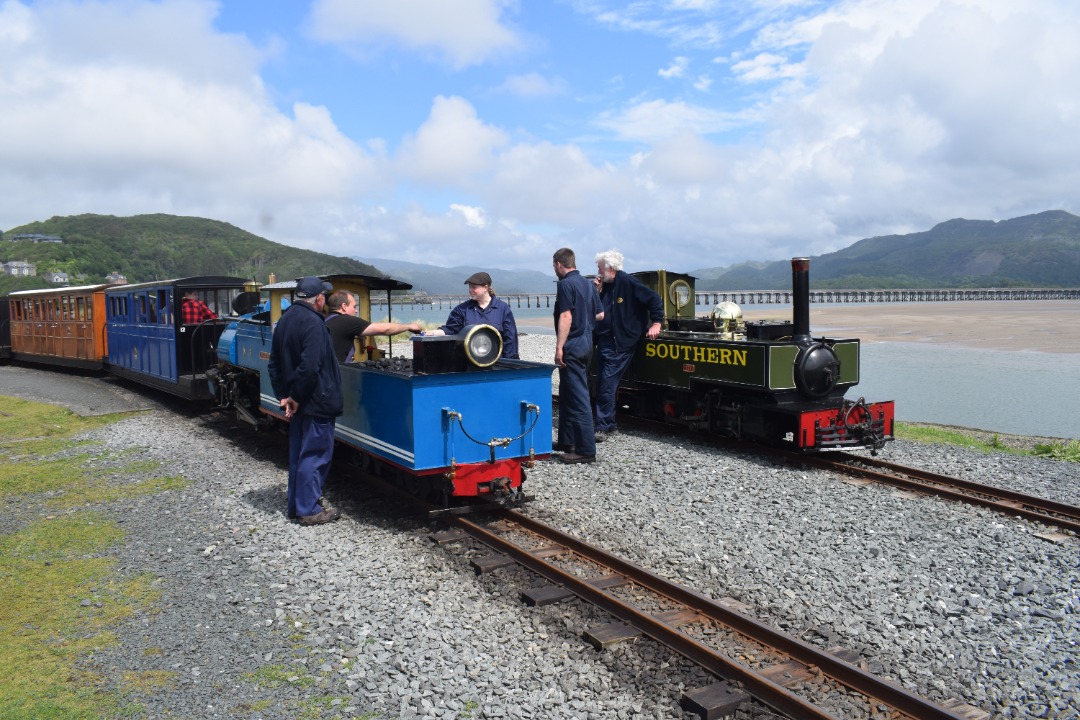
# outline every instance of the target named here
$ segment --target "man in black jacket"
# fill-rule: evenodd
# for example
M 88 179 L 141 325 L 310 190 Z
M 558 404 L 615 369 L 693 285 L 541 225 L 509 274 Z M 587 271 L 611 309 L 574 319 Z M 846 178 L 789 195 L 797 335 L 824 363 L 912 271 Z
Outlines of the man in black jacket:
M 597 441 L 602 441 L 617 429 L 615 418 L 615 400 L 619 381 L 627 368 L 642 337 L 654 339 L 660 334 L 664 317 L 663 303 L 658 294 L 624 271 L 622 254 L 613 249 L 596 255 L 597 275 L 594 282 L 599 292 L 604 315 L 594 331 L 597 348 L 595 360 L 596 382 L 595 416 Z
M 274 331 L 268 370 L 274 392 L 289 421 L 289 473 L 286 515 L 304 525 L 315 525 L 332 522 L 341 515 L 336 509 L 324 508 L 320 501 L 333 456 L 336 418 L 344 412 L 340 370 L 322 312 L 325 305 L 325 293 L 332 291 L 332 286 L 318 277 L 305 277 L 296 282 L 295 301 L 283 314 Z

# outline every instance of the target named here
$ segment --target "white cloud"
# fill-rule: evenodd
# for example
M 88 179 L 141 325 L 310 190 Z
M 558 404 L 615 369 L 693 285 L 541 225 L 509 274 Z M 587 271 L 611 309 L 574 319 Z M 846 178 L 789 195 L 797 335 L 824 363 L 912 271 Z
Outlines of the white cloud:
M 28 13 L 25 6 L 8 1 L 0 10 L 0 28 L 13 19 L 23 30 L 5 35 L 0 66 L 0 133 L 0 189 L 9 208 L 20 210 L 19 221 L 67 213 L 204 212 L 254 225 L 291 203 L 349 197 L 360 187 L 370 186 L 378 159 L 365 154 L 339 132 L 326 109 L 297 102 L 289 116 L 278 111 L 268 99 L 258 78 L 259 52 L 240 37 L 220 35 L 212 29 L 213 3 L 176 0 L 154 4 L 45 4 L 40 11 Z
M 460 97 L 436 97 L 429 116 L 416 133 L 405 138 L 396 161 L 401 176 L 418 182 L 439 185 L 468 184 L 473 177 L 491 167 L 496 149 L 505 144 L 506 136 L 501 130 L 486 125 L 478 118 L 472 105 Z
M 406 0 L 316 0 L 312 7 L 310 23 L 312 35 L 318 39 L 351 47 L 377 47 L 385 45 L 401 45 L 410 49 L 432 51 L 445 58 L 455 67 L 460 68 L 480 63 L 520 47 L 522 41 L 515 32 L 504 23 L 501 16 L 508 3 L 502 0 Z
M 476 228 L 485 228 L 488 224 L 488 220 L 482 208 L 474 207 L 455 203 L 450 205 L 450 209 L 463 217 L 467 225 Z
M 689 64 L 689 58 L 684 56 L 680 56 L 673 59 L 672 63 L 667 68 L 663 68 L 658 71 L 658 75 L 665 79 L 670 79 L 683 77 Z
M 651 100 L 639 102 L 619 112 L 608 113 L 598 118 L 597 124 L 617 134 L 620 138 L 637 141 L 649 141 L 662 140 L 687 131 L 705 135 L 729 130 L 745 123 L 745 119 L 704 105 L 695 105 L 680 101 Z
M 547 78 L 540 74 L 534 72 L 521 75 L 510 76 L 502 85 L 501 89 L 523 99 L 531 99 L 551 97 L 565 94 L 567 90 L 567 83 L 562 78 Z
M 616 203 L 622 191 L 630 187 L 630 181 L 610 168 L 595 166 L 579 147 L 542 142 L 534 144 L 519 144 L 509 148 L 499 156 L 497 165 L 485 191 L 488 209 L 499 217 L 513 218 L 515 223 L 544 224 L 566 228 L 588 226 L 617 209 Z
M 783 56 L 772 53 L 760 53 L 751 59 L 738 61 L 732 64 L 732 70 L 736 75 L 738 79 L 744 82 L 755 82 L 760 81 L 802 77 L 805 73 L 803 67 L 797 63 L 791 63 Z

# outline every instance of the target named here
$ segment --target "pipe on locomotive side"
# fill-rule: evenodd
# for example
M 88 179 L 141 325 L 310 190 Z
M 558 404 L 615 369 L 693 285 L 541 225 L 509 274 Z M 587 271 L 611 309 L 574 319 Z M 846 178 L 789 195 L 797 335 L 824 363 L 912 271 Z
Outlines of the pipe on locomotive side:
M 793 302 L 793 333 L 792 340 L 799 345 L 811 344 L 809 312 L 809 267 L 810 261 L 808 257 L 791 258 L 792 274 Z

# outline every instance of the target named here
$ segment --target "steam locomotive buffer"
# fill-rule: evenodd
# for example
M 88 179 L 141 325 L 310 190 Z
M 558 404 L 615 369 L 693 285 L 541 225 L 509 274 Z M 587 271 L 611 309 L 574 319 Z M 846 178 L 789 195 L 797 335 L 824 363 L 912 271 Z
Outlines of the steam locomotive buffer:
M 642 340 L 618 390 L 618 406 L 634 415 L 703 430 L 724 437 L 743 439 L 799 451 L 810 452 L 864 448 L 876 453 L 893 435 L 894 405 L 892 401 L 868 402 L 863 398 L 845 399 L 847 392 L 860 381 L 860 340 L 813 338 L 809 329 L 809 258 L 795 258 L 791 260 L 793 281 L 793 321 L 743 321 L 740 307 L 727 301 L 716 306 L 709 316 L 694 317 L 694 277 L 661 270 L 634 274 L 638 279 L 655 290 L 664 300 L 666 328 L 656 340 Z

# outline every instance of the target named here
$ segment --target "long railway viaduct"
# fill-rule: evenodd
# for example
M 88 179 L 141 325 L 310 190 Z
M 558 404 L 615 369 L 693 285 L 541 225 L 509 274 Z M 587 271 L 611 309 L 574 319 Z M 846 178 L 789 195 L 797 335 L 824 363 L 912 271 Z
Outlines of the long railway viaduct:
M 859 303 L 983 301 L 1063 300 L 1080 300 L 1080 288 L 967 288 L 963 289 L 894 289 L 882 290 L 826 289 L 810 291 L 810 303 L 828 304 Z M 727 301 L 743 305 L 791 304 L 792 290 L 695 291 L 695 306 L 710 306 Z M 466 294 L 442 295 L 395 296 L 392 301 L 395 307 L 425 305 L 441 309 L 450 309 L 467 299 Z M 515 308 L 549 308 L 554 305 L 555 293 L 500 293 L 499 297 Z M 387 301 L 373 296 L 371 300 L 373 307 L 385 307 Z

